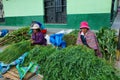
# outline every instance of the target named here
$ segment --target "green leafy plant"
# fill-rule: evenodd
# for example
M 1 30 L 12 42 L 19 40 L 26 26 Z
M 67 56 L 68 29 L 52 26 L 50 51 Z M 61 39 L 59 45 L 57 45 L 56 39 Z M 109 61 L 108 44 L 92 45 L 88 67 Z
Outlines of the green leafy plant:
M 77 44 L 76 43 L 77 37 L 75 37 L 75 36 L 71 34 L 68 34 L 64 36 L 63 39 L 63 41 L 64 39 L 67 45 L 68 46 Z
M 30 30 L 29 27 L 23 27 L 25 28 L 21 28 L 12 32 L 8 33 L 6 36 L 1 39 L 0 40 L 0 45 L 2 46 L 6 44 L 16 43 L 22 41 L 22 40 L 26 40 L 30 39 L 30 34 L 28 34 L 29 30 Z
M 115 40 L 117 36 L 116 37 L 116 33 L 115 35 L 116 31 L 108 28 L 102 28 L 98 31 L 99 32 L 95 34 L 97 34 L 97 38 L 99 43 L 100 49 L 103 55 L 103 59 L 104 57 L 105 59 L 110 61 L 110 62 L 114 60 L 116 48 L 117 48 L 117 44 L 116 40 Z
M 33 62 L 40 65 L 40 72 L 42 75 L 44 68 L 45 65 L 44 64 L 49 56 L 54 52 L 57 50 L 52 46 L 51 45 L 45 46 L 35 45 L 37 46 L 33 46 L 35 47 L 29 51 L 29 55 L 25 58 L 25 60 L 23 64 L 24 66 L 28 66 L 30 62 Z
M 79 30 L 74 30 L 70 33 L 69 34 L 76 36 L 74 37 L 78 37 L 78 34 Z
M 64 39 L 67 44 L 67 46 L 74 45 L 76 44 L 77 39 L 79 30 L 75 30 L 70 33 L 65 35 L 64 34 L 63 41 Z
M 1 53 L 0 54 L 0 61 L 4 62 L 5 63 L 10 63 L 15 60 L 19 58 L 20 56 L 26 52 L 30 51 L 32 48 L 30 41 L 21 41 L 21 42 L 10 45 Z
M 84 46 L 70 46 L 65 49 L 58 51 L 54 52 L 53 54 L 49 56 L 47 60 L 45 61 L 44 66 L 45 64 L 43 72 L 44 78 L 44 80 L 119 80 L 117 76 L 115 74 L 115 69 L 109 64 L 104 60 L 94 56 L 94 51 Z

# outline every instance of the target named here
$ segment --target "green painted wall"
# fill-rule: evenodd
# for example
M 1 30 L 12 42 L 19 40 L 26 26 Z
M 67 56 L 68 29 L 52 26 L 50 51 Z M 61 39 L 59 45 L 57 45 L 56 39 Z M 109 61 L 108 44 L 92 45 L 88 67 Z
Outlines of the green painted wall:
M 111 4 L 111 0 L 86 0 L 88 1 L 82 0 L 76 0 L 78 1 L 72 0 L 67 0 L 67 23 L 65 24 L 45 24 L 44 21 L 44 13 L 43 0 L 7 0 L 9 1 L 4 0 L 3 3 L 4 3 L 5 19 L 5 23 L 1 25 L 14 26 L 29 26 L 31 22 L 31 21 L 36 20 L 41 22 L 44 23 L 47 28 L 66 28 L 79 29 L 79 25 L 81 21 L 88 21 L 89 24 L 92 30 L 93 29 L 97 30 L 101 27 L 108 26 L 106 27 L 110 26 L 110 18 Z
M 43 23 L 43 16 L 20 16 L 18 17 L 6 17 L 5 20 L 5 24 L 1 24 L 3 25 L 10 26 L 30 26 L 31 22 L 34 21 L 38 21 Z
M 67 13 L 70 14 L 82 14 L 97 13 L 110 13 L 111 9 L 111 4 L 112 0 L 75 0 L 77 1 L 73 0 L 67 0 Z
M 31 16 L 40 15 L 44 15 L 43 6 L 43 0 L 10 0 L 6 1 L 8 0 L 3 0 L 4 7 L 5 17 L 9 17 L 20 16 Z
M 61 28 L 66 28 L 79 29 L 80 23 L 80 22 L 84 21 L 88 21 L 89 25 L 91 29 L 96 30 L 100 29 L 100 27 L 109 27 L 110 25 L 110 14 L 106 13 L 101 13 L 103 14 L 99 13 L 101 14 L 71 14 L 67 15 L 67 18 L 68 24 L 65 24 L 61 26 L 62 25 L 50 25 L 52 24 L 48 25 L 50 24 L 44 25 L 48 27 Z
M 7 0 L 9 1 L 3 0 L 4 7 L 5 13 L 5 17 L 20 16 L 31 16 L 40 15 L 44 15 L 44 11 L 43 8 L 44 10 L 43 4 L 43 0 Z M 67 13 L 70 14 L 81 14 L 96 13 L 110 13 L 111 7 L 111 1 L 113 0 L 89 0 L 85 1 L 87 0 L 76 0 L 78 1 L 72 0 L 67 0 Z
M 100 14 L 102 13 L 98 14 L 71 14 L 67 15 L 67 24 L 46 24 L 44 25 L 48 28 L 66 28 L 75 29 L 79 29 L 80 22 L 83 21 L 88 21 L 89 25 L 91 28 L 92 29 L 97 30 L 101 27 L 106 27 L 110 26 L 110 14 L 104 13 Z M 4 25 L 11 26 L 26 26 L 30 25 L 30 24 L 33 18 L 33 20 L 35 20 L 39 21 L 43 23 L 44 23 L 43 18 L 43 16 L 26 16 L 22 17 L 7 17 L 6 20 L 6 24 L 2 24 Z

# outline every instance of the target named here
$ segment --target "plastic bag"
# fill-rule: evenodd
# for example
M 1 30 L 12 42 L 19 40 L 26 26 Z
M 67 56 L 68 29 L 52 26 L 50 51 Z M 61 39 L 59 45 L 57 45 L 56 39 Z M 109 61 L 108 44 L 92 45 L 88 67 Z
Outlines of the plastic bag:
M 65 34 L 59 33 L 61 34 L 52 34 L 50 37 L 50 42 L 55 46 L 65 48 L 66 46 L 66 42 L 62 39 L 64 35 Z

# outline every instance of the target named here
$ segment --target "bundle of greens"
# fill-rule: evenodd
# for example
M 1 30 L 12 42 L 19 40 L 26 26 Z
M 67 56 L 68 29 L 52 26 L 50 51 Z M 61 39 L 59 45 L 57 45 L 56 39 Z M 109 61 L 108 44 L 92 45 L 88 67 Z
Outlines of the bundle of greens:
M 71 34 L 66 34 L 68 35 L 64 35 L 63 40 L 66 42 L 67 46 L 74 45 L 76 44 L 77 38 L 76 36 L 75 38 L 75 36 Z
M 78 34 L 79 30 L 74 30 L 70 33 L 69 34 L 76 36 L 74 37 L 78 37 Z
M 46 61 L 45 60 L 44 66 L 45 64 L 43 72 L 44 78 L 44 80 L 119 80 L 117 76 L 115 74 L 115 69 L 104 60 L 103 60 L 99 58 L 94 56 L 94 51 L 87 48 L 88 47 L 82 46 L 70 46 L 65 49 L 60 51 L 58 51 L 54 52 L 51 56 L 50 55 Z
M 6 44 L 16 43 L 22 41 L 22 40 L 26 40 L 30 39 L 30 34 L 28 34 L 29 30 L 30 30 L 29 27 L 23 27 L 25 28 L 21 28 L 12 32 L 7 34 L 6 36 L 1 39 L 0 40 L 0 45 L 2 46 Z
M 45 63 L 47 58 L 54 52 L 57 50 L 53 47 L 51 46 L 44 46 L 36 45 L 36 47 L 35 45 L 33 49 L 29 51 L 29 55 L 25 58 L 25 60 L 23 64 L 24 66 L 28 66 L 30 62 L 33 62 L 40 65 L 41 68 L 40 69 L 41 75 L 43 71 L 41 70 L 44 70 L 44 65 L 45 67 L 44 63 Z
M 10 63 L 15 60 L 19 58 L 20 56 L 26 52 L 30 51 L 32 48 L 30 41 L 23 41 L 15 44 L 13 44 L 9 46 L 1 53 L 0 54 L 0 61 L 4 62 L 5 63 Z
M 117 43 L 115 39 L 116 39 L 117 35 L 116 37 L 116 31 L 108 28 L 101 28 L 97 34 L 96 32 L 97 36 L 97 37 L 101 51 L 103 55 L 103 59 L 104 57 L 105 59 L 110 61 L 110 62 L 114 60 L 115 56 L 115 52 L 117 47 Z
M 75 30 L 70 33 L 65 35 L 64 34 L 63 41 L 64 39 L 67 45 L 68 46 L 77 44 L 76 43 L 77 39 L 79 30 Z

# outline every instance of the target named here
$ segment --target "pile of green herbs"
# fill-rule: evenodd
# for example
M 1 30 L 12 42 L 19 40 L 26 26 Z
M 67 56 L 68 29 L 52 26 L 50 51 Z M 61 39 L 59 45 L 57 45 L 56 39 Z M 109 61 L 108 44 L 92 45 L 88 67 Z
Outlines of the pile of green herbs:
M 31 46 L 31 45 L 30 41 L 26 40 L 31 38 L 28 35 L 28 38 L 26 39 L 24 38 L 20 38 L 20 41 L 22 42 L 17 41 L 18 38 L 12 41 L 10 41 L 15 44 L 13 44 L 9 46 L 1 53 L 0 57 L 0 61 L 4 62 L 5 63 L 9 63 L 15 60 L 20 57 L 20 56 L 26 52 L 29 52 L 28 56 L 26 57 L 24 62 L 23 64 L 24 66 L 28 66 L 30 62 L 33 62 L 40 65 L 40 75 L 41 73 L 44 77 L 44 80 L 119 80 L 115 73 L 116 70 L 114 69 L 112 65 L 111 66 L 106 60 L 107 60 L 111 60 L 111 56 L 113 58 L 115 54 L 116 46 L 116 44 L 114 40 L 116 36 L 115 35 L 115 31 L 110 29 L 100 29 L 98 33 L 96 33 L 100 47 L 102 53 L 104 58 L 107 59 L 105 60 L 104 59 L 96 57 L 94 51 L 90 49 L 85 46 L 76 46 L 75 43 L 76 45 L 77 36 L 79 31 L 77 30 L 74 31 L 69 34 L 65 35 L 64 38 L 67 43 L 68 47 L 64 49 L 58 50 L 52 46 L 39 46 L 41 45 Z M 13 33 L 17 36 L 21 37 L 24 35 L 23 33 L 19 35 L 17 32 L 22 33 L 21 32 L 21 29 L 20 32 L 18 31 L 15 32 L 17 33 Z M 27 35 L 27 30 L 29 31 L 29 29 L 25 29 L 25 35 L 26 33 Z M 6 42 L 5 44 L 10 43 L 10 42 Z M 5 35 L 5 40 L 7 39 Z M 9 33 L 7 36 L 10 35 Z M 10 39 L 9 36 L 8 39 Z M 15 43 L 16 41 L 18 43 Z M 73 46 L 70 46 L 71 45 Z
M 68 46 L 72 45 L 76 45 L 76 42 L 78 35 L 79 30 L 75 30 L 70 33 L 65 35 L 64 35 L 63 39 L 64 39 L 67 45 Z
M 30 30 L 29 27 L 23 27 L 25 28 L 21 28 L 17 30 L 15 30 L 9 33 L 1 39 L 0 40 L 0 46 L 2 46 L 6 44 L 10 44 L 19 42 L 23 40 L 26 40 L 30 39 L 30 34 L 28 34 L 29 30 Z
M 96 33 L 97 35 L 97 37 L 99 44 L 102 55 L 103 53 L 103 58 L 109 61 L 110 63 L 115 60 L 115 52 L 117 48 L 117 44 L 116 40 L 117 36 L 116 35 L 116 31 L 109 28 L 102 28 Z
M 31 46 L 31 45 L 30 41 L 23 41 L 18 43 L 17 43 L 10 46 L 3 51 L 0 56 L 0 61 L 2 61 L 6 63 L 9 63 L 15 60 L 21 56 L 24 52 L 29 52 L 28 56 L 26 57 L 24 63 L 21 65 L 26 66 L 28 66 L 30 62 L 32 62 L 40 65 L 40 75 L 41 73 L 44 77 L 44 80 L 119 80 L 115 73 L 116 70 L 108 63 L 104 60 L 101 58 L 96 57 L 94 51 L 90 49 L 85 46 L 70 46 L 64 49 L 58 50 L 52 46 L 39 46 L 41 45 Z
M 70 46 L 64 49 L 59 51 L 55 51 L 54 53 L 50 55 L 44 63 L 44 69 L 43 67 L 44 71 L 43 69 L 44 80 L 118 80 L 120 79 L 116 76 L 115 71 L 115 69 L 108 63 L 104 60 L 95 56 L 94 53 L 94 51 L 84 46 Z
M 55 52 L 56 50 L 53 46 L 49 45 L 50 46 L 43 46 L 37 45 L 35 46 L 34 47 L 34 48 L 30 50 L 28 55 L 25 59 L 24 64 L 23 62 L 23 66 L 28 66 L 30 62 L 32 62 L 36 64 L 39 64 L 40 66 L 40 72 L 42 75 L 44 68 L 45 65 L 44 64 L 49 56 Z
M 10 63 L 15 60 L 19 58 L 20 56 L 26 52 L 30 51 L 32 48 L 30 41 L 21 41 L 21 42 L 10 45 L 2 52 L 0 54 L 0 61 L 1 61 L 5 63 Z

